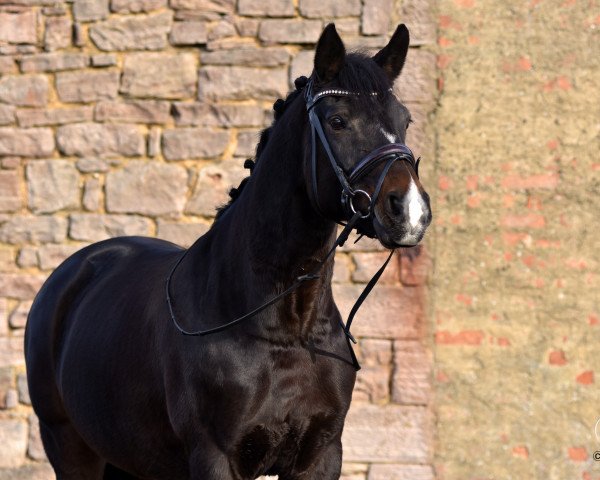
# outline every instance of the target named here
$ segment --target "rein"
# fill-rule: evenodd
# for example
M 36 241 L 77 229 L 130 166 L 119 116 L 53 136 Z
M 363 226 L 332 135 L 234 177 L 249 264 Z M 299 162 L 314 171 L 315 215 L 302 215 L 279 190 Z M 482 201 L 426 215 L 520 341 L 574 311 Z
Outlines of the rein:
M 306 85 L 305 98 L 311 129 L 311 176 L 314 205 L 319 213 L 324 216 L 319 206 L 316 169 L 317 158 L 316 137 L 320 139 L 333 169 L 342 187 L 341 203 L 350 219 L 346 223 L 338 222 L 344 227 L 331 248 L 310 273 L 297 277 L 294 283 L 281 293 L 249 312 L 223 325 L 203 330 L 189 331 L 180 326 L 175 315 L 170 290 L 171 280 L 176 270 L 190 250 L 185 251 L 172 268 L 166 280 L 165 290 L 168 308 L 173 324 L 183 336 L 205 336 L 223 331 L 251 318 L 296 290 L 305 282 L 320 278 L 319 272 L 337 249 L 345 244 L 352 230 L 356 228 L 359 234 L 373 237 L 368 233 L 360 232 L 359 223 L 373 215 L 376 202 L 387 174 L 395 161 L 407 161 L 418 175 L 419 159 L 415 159 L 410 149 L 403 144 L 393 143 L 376 148 L 361 160 L 348 175 L 336 160 L 320 121 L 313 108 L 318 101 L 327 96 L 348 96 L 360 94 L 342 90 L 325 90 L 313 95 L 313 78 Z M 346 337 L 353 365 L 357 372 L 361 368 L 351 344 L 357 342 L 350 331 L 351 324 L 360 307 L 380 278 L 396 250 L 392 249 L 385 262 L 370 280 L 352 308 L 346 323 L 339 321 Z M 382 162 L 386 162 L 372 195 L 361 189 L 352 188 L 352 184 L 362 178 L 376 166 Z M 353 200 L 357 195 L 363 195 L 369 202 L 366 214 L 355 207 Z M 371 92 L 372 97 L 378 92 Z

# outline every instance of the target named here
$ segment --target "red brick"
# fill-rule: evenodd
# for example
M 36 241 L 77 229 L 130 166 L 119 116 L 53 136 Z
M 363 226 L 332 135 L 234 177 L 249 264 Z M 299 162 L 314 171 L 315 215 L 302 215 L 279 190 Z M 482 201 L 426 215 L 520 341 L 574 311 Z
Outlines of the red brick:
M 449 331 L 440 331 L 436 332 L 435 340 L 437 344 L 448 345 L 480 345 L 484 337 L 484 333 L 480 331 L 467 330 L 454 333 Z
M 525 215 L 508 215 L 504 216 L 501 220 L 501 226 L 509 228 L 542 228 L 546 225 L 545 219 L 543 215 L 530 213 Z
M 502 181 L 501 187 L 515 190 L 526 189 L 554 189 L 558 185 L 559 179 L 559 175 L 555 173 L 550 173 L 548 174 L 542 174 L 525 177 L 518 175 L 510 175 L 505 177 Z
M 577 462 L 583 462 L 587 460 L 588 459 L 588 455 L 587 451 L 585 447 L 569 447 L 568 450 L 568 455 L 570 460 Z
M 386 285 L 378 285 L 373 290 L 357 315 L 352 326 L 352 331 L 355 336 L 377 338 L 419 338 L 422 326 L 423 308 L 421 296 L 417 288 L 411 287 L 398 287 Z M 359 285 L 333 284 L 334 296 L 343 318 L 346 319 L 349 312 L 362 291 L 364 287 Z
M 591 371 L 587 371 L 583 372 L 576 377 L 576 381 L 581 384 L 584 385 L 589 385 L 594 383 L 594 372 L 590 370 Z
M 566 359 L 564 351 L 560 350 L 554 350 L 556 351 L 551 351 L 549 354 L 549 358 L 548 360 L 550 365 L 554 365 L 561 366 L 567 364 L 567 359 Z
M 513 447 L 512 452 L 513 456 L 517 457 L 521 457 L 525 459 L 529 458 L 529 451 L 527 447 L 522 445 L 517 446 Z

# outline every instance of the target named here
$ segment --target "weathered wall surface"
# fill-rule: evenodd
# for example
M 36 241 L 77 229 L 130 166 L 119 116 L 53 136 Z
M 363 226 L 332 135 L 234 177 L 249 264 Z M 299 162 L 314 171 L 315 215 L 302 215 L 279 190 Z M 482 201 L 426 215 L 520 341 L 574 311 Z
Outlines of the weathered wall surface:
M 0 478 L 50 478 L 27 395 L 22 349 L 23 333 L 30 302 L 47 275 L 69 254 L 91 242 L 118 235 L 152 235 L 188 245 L 209 227 L 216 206 L 226 200 L 226 190 L 243 177 L 242 160 L 252 155 L 259 130 L 270 122 L 272 101 L 286 93 L 296 75 L 310 73 L 314 43 L 326 21 L 334 20 L 349 47 L 382 47 L 400 18 L 410 25 L 414 41 L 399 91 L 417 119 L 409 133 L 409 145 L 430 159 L 433 152 L 431 136 L 425 128 L 428 114 L 434 106 L 435 18 L 427 0 L 355 0 L 351 1 L 157 0 L 5 0 L 0 5 Z M 424 287 L 430 261 L 425 254 L 397 259 L 355 322 L 363 365 L 345 434 L 345 478 L 349 480 L 432 479 L 432 418 L 430 412 L 430 358 L 425 340 Z M 337 258 L 335 294 L 344 313 L 385 257 L 371 242 L 347 247 Z
M 592 430 L 600 415 L 599 365 L 600 339 L 599 255 L 600 249 L 600 90 L 600 12 L 597 2 L 568 0 L 497 1 L 485 0 L 441 0 L 438 7 L 440 88 L 440 102 L 436 118 L 438 140 L 434 286 L 432 318 L 435 323 L 436 405 L 438 436 L 436 459 L 438 479 L 600 479 L 600 463 L 591 458 L 600 445 Z

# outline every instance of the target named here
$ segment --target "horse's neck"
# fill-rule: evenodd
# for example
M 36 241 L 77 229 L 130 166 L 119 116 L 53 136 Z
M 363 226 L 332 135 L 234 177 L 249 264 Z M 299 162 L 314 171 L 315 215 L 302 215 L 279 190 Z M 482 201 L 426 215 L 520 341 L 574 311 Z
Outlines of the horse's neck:
M 314 269 L 318 261 L 324 257 L 335 239 L 335 224 L 319 216 L 311 206 L 305 185 L 303 169 L 304 153 L 302 129 L 283 124 L 276 125 L 249 181 L 238 198 L 214 225 L 204 241 L 202 239 L 192 247 L 187 261 L 194 273 L 188 279 L 198 285 L 200 291 L 220 289 L 229 292 L 228 301 L 239 306 L 240 310 L 248 310 L 279 293 L 293 282 L 297 276 Z M 301 288 L 303 309 L 314 310 L 315 298 L 330 286 L 333 263 L 330 259 L 321 271 L 321 278 Z M 315 317 L 309 312 L 299 311 L 297 305 L 294 309 L 294 317 Z M 295 301 L 293 295 L 279 304 L 278 308 L 286 308 Z M 238 310 L 237 314 L 247 313 Z

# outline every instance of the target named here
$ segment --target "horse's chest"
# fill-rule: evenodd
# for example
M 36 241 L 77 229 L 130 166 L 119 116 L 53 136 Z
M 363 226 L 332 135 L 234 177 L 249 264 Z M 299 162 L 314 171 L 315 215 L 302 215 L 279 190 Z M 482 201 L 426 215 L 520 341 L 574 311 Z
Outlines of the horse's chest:
M 335 438 L 341 434 L 345 413 L 349 400 L 348 392 L 339 387 L 339 382 L 334 382 L 330 376 L 321 374 L 313 368 L 288 370 L 284 368 L 275 372 L 272 377 L 268 394 L 261 399 L 261 406 L 253 419 L 241 430 L 237 444 L 234 464 L 242 478 L 254 478 L 252 475 L 266 472 L 277 473 L 302 472 L 311 466 L 324 448 Z

